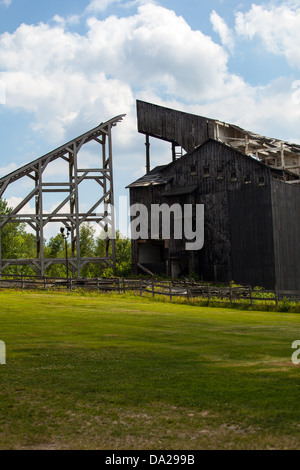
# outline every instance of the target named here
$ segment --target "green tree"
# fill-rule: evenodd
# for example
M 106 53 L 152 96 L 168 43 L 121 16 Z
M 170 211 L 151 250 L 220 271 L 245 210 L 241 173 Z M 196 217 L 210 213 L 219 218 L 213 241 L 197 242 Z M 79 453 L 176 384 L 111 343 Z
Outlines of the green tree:
M 95 257 L 95 238 L 94 240 L 95 233 L 95 229 L 91 224 L 85 223 L 80 228 L 80 233 L 79 237 L 80 245 L 80 253 L 81 257 L 91 257 L 91 258 Z M 87 263 L 81 271 L 81 276 L 86 278 L 97 277 L 97 266 L 92 263 Z
M 115 275 L 118 277 L 125 277 L 131 274 L 131 243 L 130 239 L 126 238 L 122 238 L 121 232 L 117 230 L 115 243 L 116 249 L 116 266 Z M 107 241 L 102 238 L 104 237 L 100 235 L 95 242 L 96 247 L 95 250 L 96 256 L 106 256 L 106 245 Z M 105 277 L 113 276 L 114 274 L 112 268 L 107 267 L 106 268 L 104 264 L 101 269 L 100 276 Z M 109 247 L 109 255 L 112 256 L 112 245 L 110 242 Z
M 9 222 L 1 230 L 1 253 L 2 259 L 15 259 L 32 258 L 36 257 L 36 248 L 35 235 L 25 232 L 25 223 Z M 25 266 L 11 266 L 5 269 L 4 274 L 20 274 L 35 275 L 34 271 L 29 267 Z M 0 199 L 0 215 L 8 215 L 13 210 L 8 207 L 8 202 L 4 199 Z
M 64 239 L 60 233 L 55 236 L 51 237 L 46 245 L 44 250 L 44 254 L 46 258 L 60 258 L 65 259 L 65 250 Z M 46 275 L 52 277 L 66 277 L 66 269 L 65 264 L 52 264 L 46 271 Z

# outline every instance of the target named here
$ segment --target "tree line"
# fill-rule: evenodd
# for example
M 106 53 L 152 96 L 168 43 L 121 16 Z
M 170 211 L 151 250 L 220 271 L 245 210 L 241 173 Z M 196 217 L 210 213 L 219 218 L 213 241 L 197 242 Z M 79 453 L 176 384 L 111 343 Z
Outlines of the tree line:
M 36 239 L 36 235 L 26 232 L 26 224 L 22 223 L 8 223 L 1 230 L 1 243 L 2 259 L 28 259 L 37 257 Z M 127 238 L 123 239 L 119 231 L 116 232 L 116 269 L 114 274 L 113 269 L 104 264 L 89 263 L 81 270 L 81 277 L 109 277 L 114 275 L 122 277 L 130 276 L 131 272 L 131 241 Z M 106 256 L 106 240 L 101 236 L 96 236 L 94 227 L 87 223 L 81 225 L 79 236 L 80 244 L 80 252 L 82 257 L 102 257 Z M 52 236 L 48 241 L 44 239 L 44 258 L 65 258 L 65 242 L 60 232 L 56 236 Z M 37 274 L 28 266 L 10 266 L 2 273 L 8 275 L 27 275 L 29 276 Z M 65 264 L 51 265 L 46 272 L 46 276 L 61 277 L 66 277 L 66 268 Z M 9 214 L 12 210 L 5 199 L 0 199 L 0 214 L 4 215 Z M 71 247 L 68 243 L 68 256 L 71 256 Z M 110 255 L 113 249 L 110 245 Z

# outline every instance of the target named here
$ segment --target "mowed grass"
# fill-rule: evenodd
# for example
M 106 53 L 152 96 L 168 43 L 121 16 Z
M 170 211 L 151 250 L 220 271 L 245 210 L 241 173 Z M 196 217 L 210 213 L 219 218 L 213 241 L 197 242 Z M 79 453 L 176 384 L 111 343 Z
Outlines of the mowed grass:
M 75 294 L 3 292 L 0 293 L 0 340 L 5 341 L 7 349 L 7 365 L 0 365 L 0 449 L 137 449 L 159 450 L 168 449 L 300 449 L 300 367 L 292 364 L 292 342 L 300 338 L 300 314 L 245 312 L 236 310 L 204 308 L 157 302 L 139 297 L 112 295 L 86 296 Z

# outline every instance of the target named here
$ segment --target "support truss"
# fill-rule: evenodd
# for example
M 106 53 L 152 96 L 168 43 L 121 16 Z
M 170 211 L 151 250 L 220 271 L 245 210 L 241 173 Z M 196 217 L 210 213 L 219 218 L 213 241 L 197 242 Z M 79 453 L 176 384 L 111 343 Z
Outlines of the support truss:
M 46 225 L 53 222 L 60 223 L 71 228 L 71 240 L 72 254 L 69 258 L 69 269 L 79 277 L 82 269 L 87 263 L 105 263 L 113 268 L 115 267 L 115 244 L 114 240 L 115 226 L 114 213 L 112 209 L 114 205 L 113 166 L 112 145 L 112 128 L 122 121 L 124 115 L 119 115 L 78 137 L 64 145 L 0 179 L 0 198 L 3 198 L 10 185 L 23 178 L 29 178 L 34 187 L 10 214 L 0 216 L 0 274 L 9 266 L 22 265 L 31 267 L 39 276 L 44 276 L 47 268 L 53 264 L 65 264 L 65 259 L 45 259 L 44 254 L 44 230 Z M 37 257 L 33 259 L 2 259 L 1 250 L 1 232 L 4 226 L 10 223 L 26 223 L 35 231 L 37 244 Z M 106 234 L 106 256 L 102 258 L 94 257 L 81 257 L 79 235 L 81 224 L 95 221 L 102 227 Z M 78 168 L 78 154 L 84 145 L 92 141 L 96 142 L 101 147 L 100 163 L 98 168 Z M 68 163 L 69 172 L 68 181 L 62 182 L 44 182 L 43 176 L 47 166 L 60 159 Z M 81 183 L 88 180 L 96 182 L 99 187 L 99 193 L 90 195 L 95 199 L 90 208 L 84 213 L 80 212 L 79 189 Z M 50 213 L 44 212 L 44 193 L 60 193 L 64 195 L 56 208 Z M 34 200 L 35 214 L 24 214 L 24 207 Z M 112 255 L 109 255 L 110 242 L 112 246 Z M 102 213 L 96 212 L 101 205 Z

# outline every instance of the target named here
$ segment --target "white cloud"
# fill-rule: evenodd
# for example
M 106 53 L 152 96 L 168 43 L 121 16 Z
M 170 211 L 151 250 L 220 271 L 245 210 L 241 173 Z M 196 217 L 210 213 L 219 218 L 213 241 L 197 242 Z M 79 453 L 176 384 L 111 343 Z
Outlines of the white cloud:
M 213 29 L 220 37 L 223 45 L 227 47 L 231 51 L 233 51 L 234 47 L 234 40 L 233 33 L 226 23 L 223 18 L 222 18 L 217 14 L 215 10 L 211 13 L 210 19 L 213 27 Z
M 177 16 L 174 12 L 152 4 L 148 4 L 139 8 L 139 14 L 128 18 L 121 18 L 111 17 L 104 21 L 100 21 L 93 18 L 88 21 L 89 31 L 90 58 L 100 56 L 104 67 L 123 80 L 129 81 L 137 90 L 148 86 L 166 93 L 175 95 L 185 100 L 198 100 L 211 98 L 222 87 L 227 87 L 232 78 L 227 72 L 227 53 L 210 38 L 199 31 L 193 31 L 183 18 Z
M 24 110 L 33 114 L 32 129 L 46 137 L 53 147 L 62 143 L 67 135 L 71 138 L 113 116 L 126 113 L 127 117 L 114 131 L 115 167 L 124 169 L 129 175 L 144 164 L 141 152 L 143 147 L 136 131 L 135 98 L 236 123 L 251 130 L 282 138 L 289 132 L 296 136 L 300 117 L 299 107 L 292 103 L 292 83 L 290 79 L 275 81 L 264 87 L 252 87 L 243 78 L 230 72 L 228 68 L 229 52 L 200 31 L 193 31 L 185 20 L 172 11 L 152 3 L 140 5 L 135 15 L 118 18 L 111 16 L 101 21 L 91 16 L 87 21 L 87 31 L 84 35 L 68 31 L 66 27 L 67 21 L 60 17 L 54 17 L 56 24 L 21 25 L 15 32 L 0 35 L 0 79 L 6 86 L 6 107 Z M 279 21 L 277 7 L 258 10 L 253 5 L 250 11 L 237 16 L 236 31 L 250 38 L 257 34 L 263 35 L 263 22 L 259 27 L 260 13 L 267 15 L 267 38 L 276 36 L 276 41 L 269 41 L 267 47 L 276 47 L 286 55 L 293 46 L 289 41 L 289 32 L 285 22 L 282 30 L 286 46 L 282 45 L 273 29 L 273 14 Z M 232 45 L 232 33 L 222 18 L 214 12 L 212 18 L 214 28 L 221 36 L 223 44 Z M 296 10 L 289 10 L 292 18 L 297 19 Z M 278 128 L 278 135 L 273 131 Z
M 75 25 L 79 23 L 80 21 L 80 16 L 78 15 L 72 15 L 66 18 L 64 18 L 59 15 L 55 15 L 53 18 L 53 21 L 64 28 L 65 27 L 68 25 Z
M 1 167 L 0 170 L 0 177 L 4 176 L 12 172 L 17 169 L 17 165 L 15 163 L 11 163 L 4 167 Z
M 12 1 L 13 0 L 1 0 L 0 3 L 1 4 L 5 6 L 5 7 L 9 7 L 11 5 Z
M 23 198 L 14 196 L 13 196 L 7 199 L 8 204 L 8 208 L 9 207 L 13 209 L 17 207 L 23 200 Z M 31 207 L 30 203 L 29 201 L 19 212 L 19 214 L 35 214 L 35 208 Z
M 92 0 L 88 6 L 86 10 L 88 12 L 98 13 L 99 12 L 103 12 L 111 5 L 115 3 L 119 3 L 123 0 Z
M 87 13 L 101 13 L 105 12 L 108 8 L 109 7 L 115 4 L 116 4 L 121 7 L 126 8 L 132 7 L 136 5 L 154 4 L 158 4 L 156 0 L 91 0 L 85 11 Z
M 21 108 L 34 114 L 33 130 L 45 133 L 53 142 L 61 142 L 67 129 L 80 127 L 84 119 L 87 127 L 114 115 L 125 113 L 129 114 L 127 127 L 124 133 L 128 139 L 129 126 L 135 126 L 134 118 L 134 90 L 160 90 L 185 101 L 194 101 L 213 99 L 224 94 L 242 80 L 229 74 L 227 68 L 227 54 L 223 48 L 199 31 L 193 31 L 182 17 L 178 17 L 173 11 L 151 4 L 140 5 L 137 15 L 118 18 L 112 16 L 103 21 L 92 18 L 88 19 L 88 31 L 85 36 L 65 30 L 65 24 L 60 17 L 56 17 L 57 24 L 53 26 L 41 23 L 37 25 L 21 25 L 13 34 L 5 33 L 0 36 L 0 78 L 6 86 L 6 105 L 11 108 Z
M 300 2 L 291 2 L 277 6 L 272 5 L 266 6 L 253 4 L 250 10 L 245 13 L 239 12 L 236 16 L 236 30 L 237 34 L 251 40 L 255 37 L 259 38 L 262 42 L 264 47 L 267 51 L 277 55 L 284 56 L 287 60 L 290 66 L 300 68 L 300 51 L 299 47 L 300 39 Z

